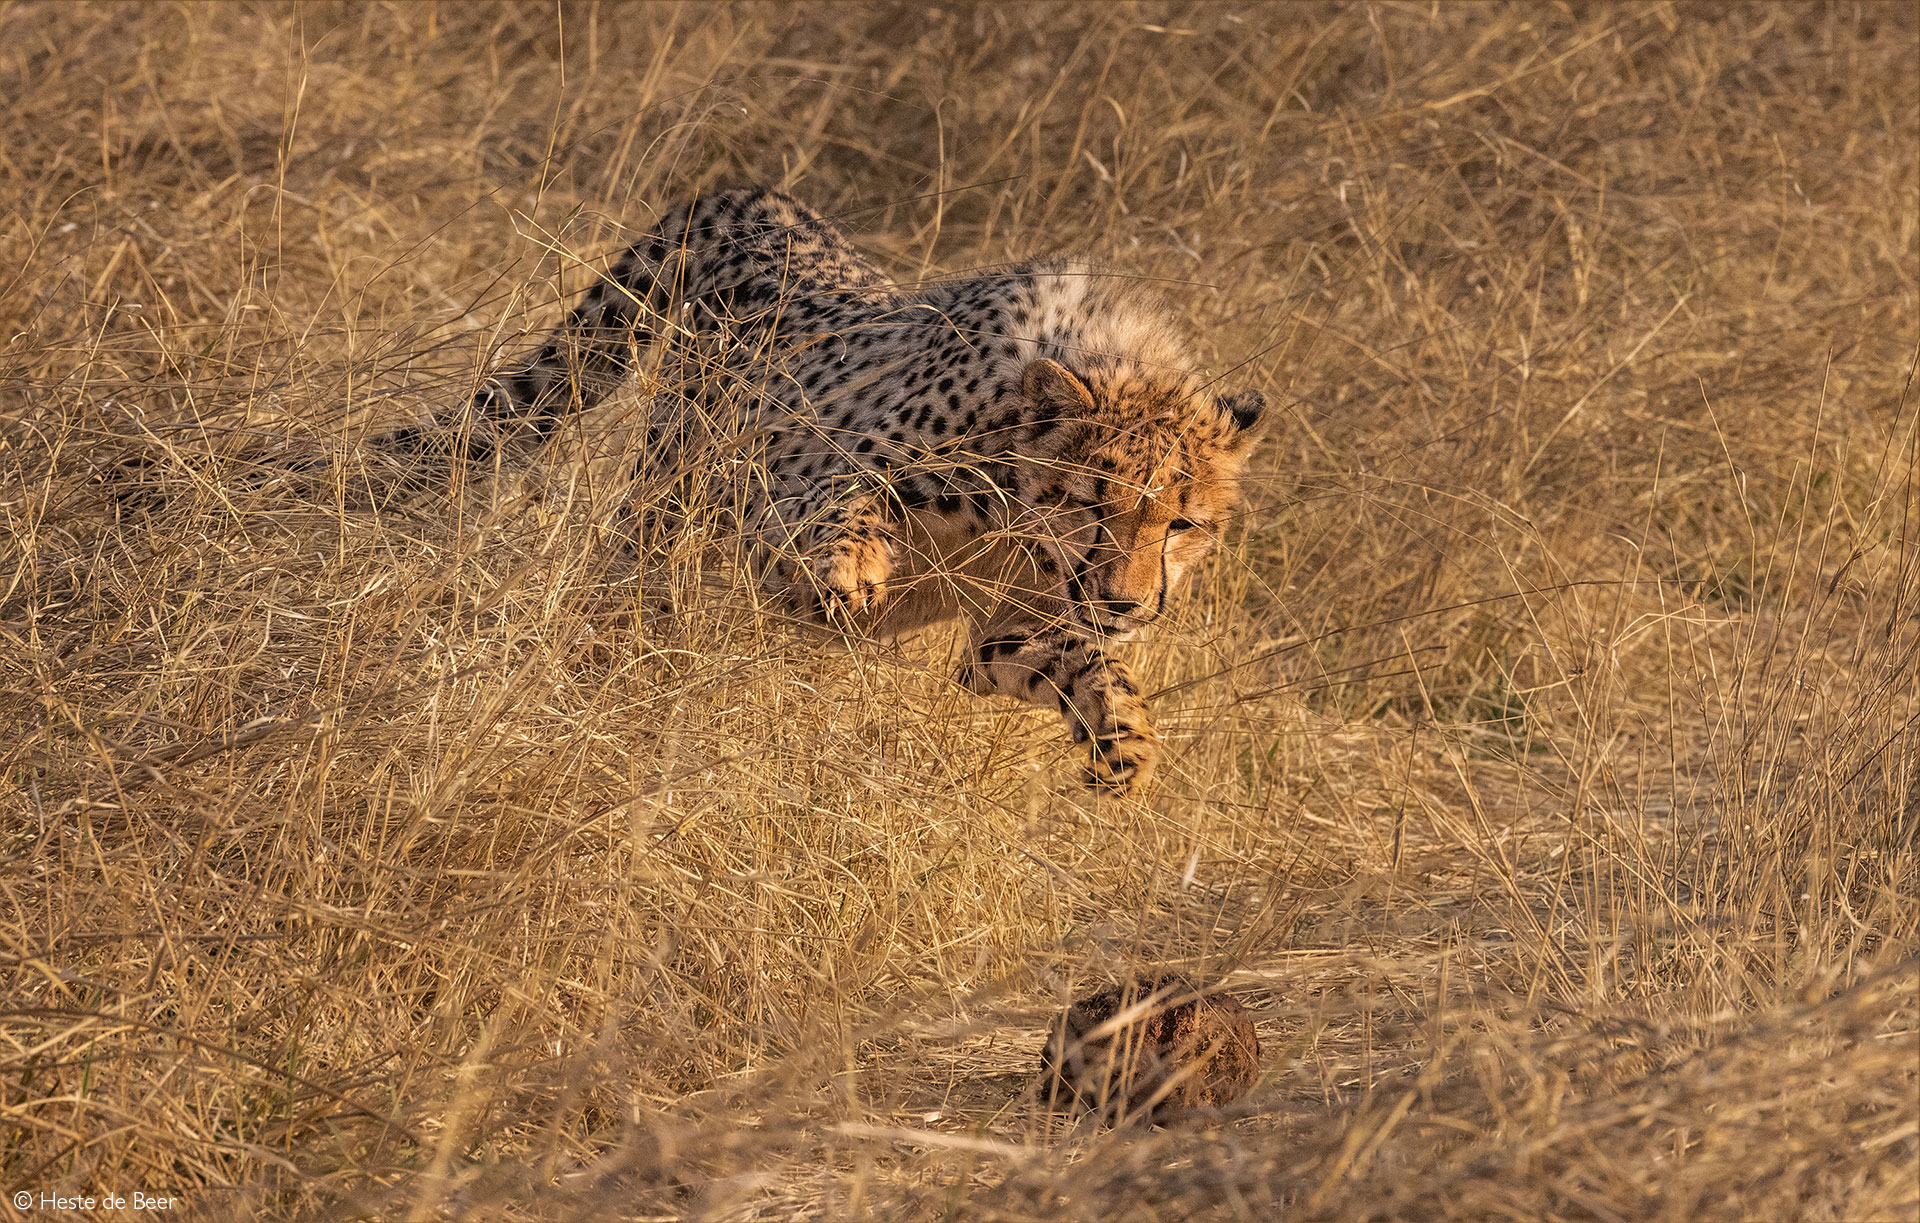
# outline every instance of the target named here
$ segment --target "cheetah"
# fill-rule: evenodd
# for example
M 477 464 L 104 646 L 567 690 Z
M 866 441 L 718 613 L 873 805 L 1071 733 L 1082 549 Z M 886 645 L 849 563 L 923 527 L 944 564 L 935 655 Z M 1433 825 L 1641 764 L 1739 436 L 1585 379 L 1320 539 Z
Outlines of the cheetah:
M 1161 615 L 1179 581 L 1211 551 L 1238 504 L 1238 484 L 1266 402 L 1259 390 L 1225 394 L 1201 377 L 1168 307 L 1130 279 L 1072 260 L 1043 260 L 916 286 L 892 283 L 825 217 L 782 192 L 745 188 L 697 197 L 619 255 L 537 349 L 490 379 L 463 406 L 384 436 L 375 445 L 415 464 L 481 464 L 548 439 L 567 416 L 603 401 L 653 354 L 664 390 L 648 401 L 643 467 L 658 475 L 683 468 L 723 419 L 745 453 L 747 530 L 764 580 L 812 623 L 884 638 L 960 616 L 972 623 L 960 681 L 974 693 L 1010 697 L 1059 712 L 1090 757 L 1083 780 L 1097 789 L 1124 792 L 1147 783 L 1163 752 L 1138 686 L 1112 649 Z

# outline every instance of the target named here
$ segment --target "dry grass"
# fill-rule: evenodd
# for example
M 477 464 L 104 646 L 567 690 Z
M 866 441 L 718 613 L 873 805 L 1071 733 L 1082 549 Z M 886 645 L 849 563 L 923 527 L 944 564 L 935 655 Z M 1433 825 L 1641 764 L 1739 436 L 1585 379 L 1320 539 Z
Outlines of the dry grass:
M 1920 1088 L 1920 550 L 1914 362 L 1920 343 L 1920 28 L 1909 5 L 1683 7 L 671 7 L 0 6 L 0 1184 L 39 1192 L 180 1194 L 204 1218 L 1914 1219 Z M 797 633 L 728 565 L 694 547 L 635 587 L 608 579 L 627 400 L 575 430 L 529 473 L 366 514 L 337 486 L 249 493 L 232 477 L 263 438 L 335 446 L 459 396 L 628 229 L 696 187 L 772 179 L 839 216 L 902 278 L 1078 247 L 1160 279 L 1196 322 L 1207 359 L 1281 402 L 1243 530 L 1141 657 L 1176 758 L 1145 802 L 1083 795 L 1058 726 L 957 692 L 949 637 L 847 651 Z M 1065 1136 L 1025 1095 L 1046 1017 L 1072 992 L 1161 960 L 1235 982 L 1258 1016 L 1269 1068 L 1238 1118 L 1213 1129 Z M 136 458 L 165 502 L 116 503 L 98 476 Z

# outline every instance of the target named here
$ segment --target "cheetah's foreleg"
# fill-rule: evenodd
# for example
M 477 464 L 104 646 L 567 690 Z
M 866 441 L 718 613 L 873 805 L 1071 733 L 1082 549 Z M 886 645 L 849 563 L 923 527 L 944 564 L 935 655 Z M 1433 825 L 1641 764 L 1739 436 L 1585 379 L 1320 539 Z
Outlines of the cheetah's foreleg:
M 1162 750 L 1145 703 L 1124 664 L 1107 653 L 1099 644 L 1060 627 L 1015 622 L 994 624 L 977 632 L 960 680 L 975 693 L 1006 695 L 1062 713 L 1076 742 L 1090 745 L 1091 759 L 1083 780 L 1095 789 L 1124 792 L 1146 784 L 1159 762 Z

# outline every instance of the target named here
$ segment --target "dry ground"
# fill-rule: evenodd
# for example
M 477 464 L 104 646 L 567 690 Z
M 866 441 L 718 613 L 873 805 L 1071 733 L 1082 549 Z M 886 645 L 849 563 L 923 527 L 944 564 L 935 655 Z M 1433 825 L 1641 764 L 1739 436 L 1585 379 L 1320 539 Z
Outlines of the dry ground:
M 1920 30 L 1911 5 L 1254 7 L 0 6 L 0 1185 L 12 1191 L 179 1195 L 193 1217 L 564 1219 L 1913 1219 L 1920 1210 L 1916 951 L 1920 951 L 1920 551 L 1914 363 L 1920 340 Z M 958 692 L 950 636 L 844 650 L 796 631 L 710 546 L 619 582 L 606 535 L 624 498 L 622 403 L 579 426 L 531 469 L 365 513 L 347 496 L 365 431 L 453 401 L 588 278 L 585 262 L 695 188 L 776 180 L 838 216 L 903 279 L 1077 247 L 1159 280 L 1195 323 L 1205 361 L 1278 401 L 1244 526 L 1141 658 L 1176 756 L 1164 784 L 1137 803 L 1081 794 L 1059 726 Z M 1268 1066 L 1240 1114 L 1197 1129 L 1068 1136 L 1024 1094 L 1046 1016 L 1071 993 L 1160 960 L 1230 980 L 1258 1015 Z M 238 481 L 251 450 L 283 440 L 342 451 L 337 478 L 260 492 Z M 129 459 L 154 499 L 117 500 L 103 477 Z

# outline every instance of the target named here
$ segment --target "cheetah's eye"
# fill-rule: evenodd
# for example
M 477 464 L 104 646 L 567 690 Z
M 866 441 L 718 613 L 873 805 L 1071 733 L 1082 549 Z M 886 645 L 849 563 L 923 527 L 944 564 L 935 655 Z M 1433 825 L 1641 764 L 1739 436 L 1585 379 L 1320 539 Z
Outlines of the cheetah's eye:
M 1200 524 L 1184 519 L 1175 519 L 1168 524 L 1168 534 L 1177 534 L 1200 529 Z

